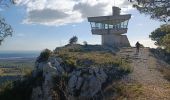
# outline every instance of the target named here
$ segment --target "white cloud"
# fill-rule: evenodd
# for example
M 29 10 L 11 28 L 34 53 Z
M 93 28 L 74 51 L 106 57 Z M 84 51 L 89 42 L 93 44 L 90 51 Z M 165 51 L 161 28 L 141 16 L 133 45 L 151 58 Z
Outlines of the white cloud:
M 87 2 L 81 2 L 79 3 L 74 5 L 73 10 L 77 11 L 81 13 L 81 17 L 84 18 L 90 17 L 93 16 L 98 16 L 105 15 L 106 9 L 105 11 L 105 7 L 109 4 L 105 3 L 98 3 L 94 5 L 91 5 Z
M 139 41 L 143 44 L 144 44 L 145 48 L 146 47 L 156 48 L 157 46 L 153 43 L 156 43 L 150 39 L 147 39 Z
M 56 26 L 63 25 L 71 23 L 78 23 L 84 21 L 87 17 L 92 16 L 102 16 L 111 14 L 112 10 L 111 7 L 114 6 L 114 1 L 112 0 L 18 0 L 18 5 L 21 5 L 26 6 L 27 15 L 23 22 L 27 24 L 36 24 L 49 25 Z M 128 0 L 117 0 L 115 4 L 117 6 L 121 7 L 123 12 L 124 13 L 125 13 L 133 8 L 132 7 L 129 2 L 126 1 Z

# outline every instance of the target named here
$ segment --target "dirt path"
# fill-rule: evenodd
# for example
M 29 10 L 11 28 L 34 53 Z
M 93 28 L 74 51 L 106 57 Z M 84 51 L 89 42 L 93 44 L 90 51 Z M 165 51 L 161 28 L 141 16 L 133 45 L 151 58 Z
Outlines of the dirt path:
M 131 65 L 133 68 L 133 72 L 123 79 L 125 82 L 130 83 L 138 83 L 142 85 L 142 94 L 137 97 L 143 100 L 170 100 L 170 82 L 169 82 L 165 79 L 164 78 L 162 74 L 157 70 L 157 66 L 162 66 L 158 63 L 157 59 L 152 56 L 149 51 L 149 48 L 145 48 L 141 49 L 140 53 L 137 56 L 135 53 L 135 48 L 126 48 L 124 49 L 123 49 L 118 53 L 122 56 L 130 57 L 129 58 L 131 61 L 132 62 Z

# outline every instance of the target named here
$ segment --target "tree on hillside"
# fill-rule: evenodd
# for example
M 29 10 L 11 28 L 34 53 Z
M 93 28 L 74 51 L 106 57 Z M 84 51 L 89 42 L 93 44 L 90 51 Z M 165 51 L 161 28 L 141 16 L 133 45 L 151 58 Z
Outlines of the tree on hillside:
M 127 0 L 133 3 L 133 7 L 137 8 L 137 10 L 141 13 L 143 13 L 147 15 L 150 15 L 152 19 L 159 19 L 160 21 L 169 22 L 170 22 L 170 0 Z
M 4 39 L 8 36 L 12 36 L 13 31 L 12 27 L 8 24 L 6 23 L 4 18 L 0 18 L 0 45 Z
M 70 38 L 69 43 L 70 44 L 76 44 L 78 40 L 77 36 L 72 36 L 74 37 Z
M 166 51 L 170 53 L 170 34 L 167 34 L 167 35 L 163 37 L 163 44 L 166 50 Z
M 15 4 L 20 0 L 0 0 L 0 7 L 8 7 L 13 4 Z
M 8 36 L 12 36 L 13 31 L 12 27 L 8 24 L 6 22 L 4 18 L 0 17 L 0 45 L 4 39 Z M 0 8 L 2 9 L 6 7 L 8 7 L 12 4 L 16 4 L 17 2 L 17 0 L 0 0 Z
M 152 32 L 151 31 L 151 35 L 149 36 L 153 41 L 157 41 L 155 43 L 155 45 L 160 46 L 162 45 L 162 41 L 164 36 L 166 36 L 166 34 L 170 34 L 170 25 L 165 25 L 167 24 L 163 25 L 159 28 L 158 28 Z
M 155 45 L 160 46 L 158 47 L 162 47 L 168 50 L 166 51 L 169 51 L 170 47 L 170 41 L 169 43 L 170 39 L 169 36 L 170 38 L 170 25 L 164 24 L 166 25 L 163 25 L 159 28 L 158 28 L 151 33 L 152 34 L 148 36 L 151 38 L 154 42 L 155 40 Z
M 170 51 L 170 24 L 169 26 L 170 20 L 170 0 L 127 0 L 133 3 L 133 7 L 134 7 L 141 13 L 143 13 L 147 15 L 150 15 L 152 19 L 156 19 L 164 22 L 167 24 L 160 26 L 162 27 L 158 28 L 154 31 L 153 31 L 149 37 L 153 40 L 155 41 L 155 43 L 157 46 L 165 48 L 169 53 Z

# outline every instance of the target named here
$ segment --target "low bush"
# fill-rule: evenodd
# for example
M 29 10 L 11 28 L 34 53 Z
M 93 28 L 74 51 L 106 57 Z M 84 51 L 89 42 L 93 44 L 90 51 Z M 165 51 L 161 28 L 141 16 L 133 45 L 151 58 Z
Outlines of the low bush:
M 51 56 L 52 52 L 51 50 L 47 49 L 43 50 L 40 54 L 40 55 L 37 60 L 37 62 L 43 62 L 47 61 L 50 56 Z

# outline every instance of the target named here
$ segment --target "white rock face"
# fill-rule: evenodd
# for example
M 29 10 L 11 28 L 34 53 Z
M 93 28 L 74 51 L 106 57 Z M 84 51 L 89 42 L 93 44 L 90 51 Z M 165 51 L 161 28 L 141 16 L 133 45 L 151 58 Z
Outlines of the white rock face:
M 79 97 L 92 97 L 96 95 L 97 93 L 101 92 L 102 84 L 106 82 L 108 76 L 106 74 L 103 69 L 103 68 L 94 67 L 90 68 L 91 67 L 88 67 L 84 68 L 80 68 L 74 69 L 71 73 L 67 73 L 69 74 L 68 84 L 67 85 L 68 90 L 64 92 L 68 92 L 68 97 L 66 98 L 72 97 L 70 98 Z M 63 73 L 65 73 L 66 72 L 64 67 L 62 65 L 61 67 L 62 60 L 59 58 L 52 57 L 50 58 L 49 58 L 48 62 L 37 63 L 36 66 L 37 66 L 36 69 L 38 71 L 34 71 L 37 72 L 42 71 L 43 73 L 44 81 L 42 84 L 42 86 L 37 87 L 33 89 L 32 98 L 32 100 L 52 100 L 53 98 L 51 89 L 52 90 L 54 86 L 53 79 L 53 77 L 57 76 L 62 77 Z
M 54 61 L 54 59 L 52 60 L 55 62 L 49 62 L 43 63 L 45 62 L 37 63 L 36 65 L 37 67 L 35 72 L 37 72 L 37 73 L 41 71 L 43 72 L 44 82 L 42 84 L 41 88 L 39 87 L 33 89 L 32 96 L 32 100 L 52 100 L 51 89 L 53 89 L 53 77 L 59 74 L 58 70 L 57 72 L 57 68 L 59 65 L 60 64 L 56 61 L 58 60 Z M 53 63 L 54 66 L 53 67 L 51 63 Z M 55 65 L 56 67 L 54 67 Z
M 83 69 L 84 68 L 77 70 L 79 71 L 74 71 L 71 75 L 69 80 L 68 83 L 69 92 L 73 95 L 87 97 L 92 97 L 96 94 L 101 91 L 102 84 L 106 81 L 107 77 L 107 76 L 103 70 L 102 68 L 85 68 Z

